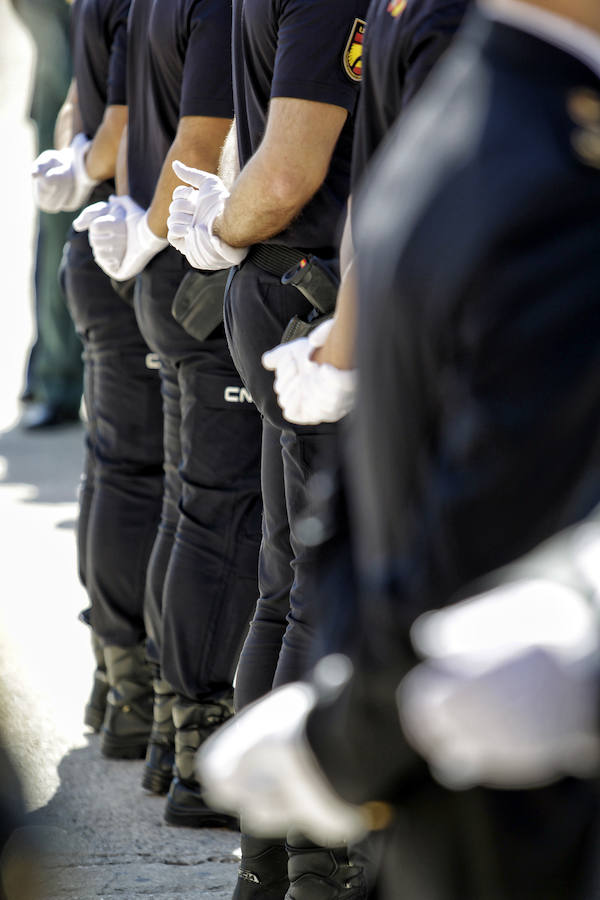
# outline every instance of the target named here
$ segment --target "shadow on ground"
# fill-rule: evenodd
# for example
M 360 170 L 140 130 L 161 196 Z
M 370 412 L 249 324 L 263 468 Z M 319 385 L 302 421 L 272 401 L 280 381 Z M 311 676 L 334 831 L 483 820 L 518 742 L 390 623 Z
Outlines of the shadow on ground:
M 45 900 L 69 897 L 136 898 L 177 897 L 181 900 L 196 900 L 204 896 L 222 900 L 230 898 L 237 875 L 239 833 L 220 829 L 186 829 L 169 827 L 163 820 L 164 798 L 145 793 L 141 787 L 142 761 L 110 761 L 100 755 L 98 735 L 89 735 L 87 746 L 72 750 L 61 762 L 58 770 L 60 786 L 47 805 L 29 815 L 27 825 L 41 850 Z

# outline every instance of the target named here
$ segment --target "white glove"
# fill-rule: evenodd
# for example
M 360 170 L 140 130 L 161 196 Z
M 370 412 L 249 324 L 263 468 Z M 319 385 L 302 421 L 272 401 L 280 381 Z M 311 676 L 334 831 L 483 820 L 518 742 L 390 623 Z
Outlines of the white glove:
M 599 659 L 598 614 L 586 599 L 572 589 L 551 581 L 534 580 L 511 583 L 459 604 L 421 617 L 412 628 L 413 645 L 427 659 L 407 675 L 397 691 L 400 716 L 405 736 L 429 763 L 435 777 L 446 786 L 461 789 L 477 785 L 514 789 L 537 787 L 570 774 L 580 776 L 597 774 L 600 757 L 600 744 L 597 728 Z
M 141 272 L 153 257 L 168 246 L 167 240 L 156 236 L 151 230 L 147 221 L 147 212 L 140 207 L 127 195 L 116 196 L 111 195 L 108 204 L 94 204 L 83 211 L 73 224 L 74 228 L 79 231 L 88 229 L 90 243 L 95 260 L 107 275 L 118 281 L 126 281 Z
M 200 269 L 213 270 L 229 268 L 240 263 L 247 256 L 248 248 L 233 248 L 212 233 L 213 222 L 223 211 L 227 199 L 230 195 L 221 179 L 216 175 L 188 167 L 178 161 L 174 161 L 173 170 L 177 176 L 192 187 L 177 186 L 174 191 L 167 222 L 168 230 L 168 241 L 186 257 L 192 266 Z
M 198 776 L 204 788 L 207 801 L 210 806 L 240 815 L 250 833 L 267 836 L 285 835 L 290 827 L 297 828 L 318 844 L 335 845 L 358 839 L 368 831 L 370 824 L 366 809 L 347 803 L 336 794 L 319 767 L 305 736 L 305 726 L 308 715 L 315 706 L 317 695 L 316 688 L 304 682 L 295 682 L 277 689 L 237 714 L 214 735 L 202 744 L 197 759 Z
M 51 213 L 76 210 L 85 204 L 97 182 L 88 176 L 85 164 L 85 155 L 91 143 L 84 134 L 76 135 L 69 147 L 59 150 L 48 150 L 41 153 L 34 162 L 32 172 L 35 202 L 41 210 Z
M 265 368 L 275 372 L 274 389 L 284 416 L 288 421 L 298 424 L 315 424 L 338 421 L 353 408 L 357 376 L 356 370 L 340 370 L 329 364 L 318 364 L 310 360 L 313 350 L 324 345 L 334 320 L 327 320 L 317 327 L 306 337 L 282 344 L 263 354 L 262 363 Z

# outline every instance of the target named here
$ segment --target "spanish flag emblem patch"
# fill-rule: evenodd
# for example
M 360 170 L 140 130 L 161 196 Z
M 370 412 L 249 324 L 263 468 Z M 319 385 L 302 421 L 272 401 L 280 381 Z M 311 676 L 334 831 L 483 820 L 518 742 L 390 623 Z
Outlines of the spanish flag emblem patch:
M 399 16 L 406 8 L 407 4 L 407 0 L 390 0 L 387 7 L 387 12 L 394 17 Z
M 343 61 L 345 71 L 349 78 L 356 82 L 360 82 L 362 75 L 362 59 L 363 45 L 365 30 L 365 21 L 359 18 L 355 18 L 344 52 Z

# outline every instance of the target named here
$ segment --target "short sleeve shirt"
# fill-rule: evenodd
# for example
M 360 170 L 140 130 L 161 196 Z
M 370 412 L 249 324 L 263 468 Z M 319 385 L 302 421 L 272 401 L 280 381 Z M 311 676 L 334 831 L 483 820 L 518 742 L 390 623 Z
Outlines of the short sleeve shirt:
M 349 188 L 354 113 L 361 78 L 362 48 L 367 0 L 233 0 L 233 78 L 239 155 L 242 168 L 257 150 L 265 130 L 270 98 L 285 97 L 327 103 L 345 108 L 350 114 L 339 138 L 325 182 L 300 215 L 285 231 L 270 239 L 271 242 L 308 250 L 333 248 L 337 245 L 339 220 L 344 210 Z
M 128 31 L 128 68 L 127 81 L 129 104 L 128 149 L 129 190 L 131 197 L 145 209 L 150 204 L 165 157 L 174 139 L 180 117 L 201 116 L 223 118 L 233 118 L 233 102 L 231 78 L 231 0 L 132 0 Z
M 355 189 L 370 159 L 398 116 L 420 88 L 438 59 L 449 46 L 469 4 L 467 0 L 372 0 L 367 15 L 363 80 L 356 120 L 352 168 L 352 184 Z
M 130 0 L 75 0 L 72 10 L 71 35 L 74 75 L 77 83 L 79 106 L 85 134 L 91 139 L 100 125 L 107 105 L 126 105 L 126 29 Z

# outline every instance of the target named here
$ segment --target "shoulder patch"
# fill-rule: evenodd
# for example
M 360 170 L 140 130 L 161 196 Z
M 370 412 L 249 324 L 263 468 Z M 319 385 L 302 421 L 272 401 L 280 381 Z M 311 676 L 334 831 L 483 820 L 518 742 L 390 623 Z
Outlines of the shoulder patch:
M 344 69 L 349 78 L 353 81 L 360 82 L 362 75 L 362 61 L 363 45 L 366 21 L 356 17 L 351 28 L 349 37 L 345 47 L 343 58 Z
M 387 7 L 387 11 L 392 17 L 396 17 L 403 13 L 406 8 L 407 4 L 407 0 L 390 0 Z

